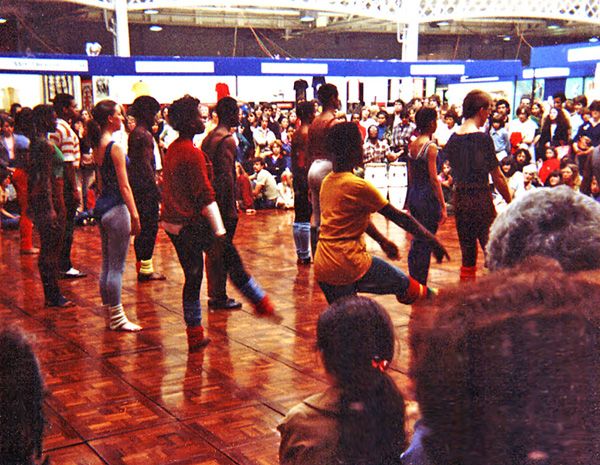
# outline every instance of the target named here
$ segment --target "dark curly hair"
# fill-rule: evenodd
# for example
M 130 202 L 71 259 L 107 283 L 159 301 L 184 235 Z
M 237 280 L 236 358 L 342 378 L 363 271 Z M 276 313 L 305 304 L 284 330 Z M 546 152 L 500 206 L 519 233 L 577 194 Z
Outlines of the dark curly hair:
M 565 274 L 553 260 L 544 257 L 525 267 L 495 273 L 473 284 L 442 291 L 432 305 L 412 315 L 409 338 L 413 356 L 410 369 L 424 423 L 431 432 L 423 438 L 423 445 L 431 464 L 522 464 L 567 465 L 600 463 L 600 357 L 600 336 L 597 310 L 600 306 L 600 285 L 587 277 Z
M 200 133 L 204 131 L 204 126 L 202 122 L 199 122 L 199 100 L 189 95 L 187 95 L 177 100 L 176 100 L 170 105 L 167 119 L 172 128 L 183 134 L 189 134 Z
M 333 172 L 339 172 L 351 170 L 362 163 L 363 146 L 360 131 L 355 123 L 348 122 L 336 124 L 329 129 L 325 139 L 325 146 L 327 151 L 332 157 Z

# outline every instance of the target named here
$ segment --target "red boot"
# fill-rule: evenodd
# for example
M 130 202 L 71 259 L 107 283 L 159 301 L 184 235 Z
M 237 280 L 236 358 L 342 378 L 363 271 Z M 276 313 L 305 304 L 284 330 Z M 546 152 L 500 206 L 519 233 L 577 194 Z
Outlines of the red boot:
M 262 300 L 255 304 L 254 303 L 254 307 L 255 311 L 259 314 L 266 315 L 272 314 L 275 310 L 273 305 L 269 297 L 265 293 L 265 295 L 262 299 Z
M 476 276 L 477 266 L 467 267 L 462 266 L 461 268 L 460 277 L 460 281 L 463 282 L 471 282 L 476 280 Z
M 201 349 L 208 345 L 211 341 L 211 339 L 207 337 L 204 337 L 203 327 L 201 325 L 193 327 L 187 327 L 186 331 L 188 340 L 189 352 L 191 353 L 196 352 Z
M 433 289 L 429 289 L 428 287 L 421 284 L 417 281 L 409 277 L 410 283 L 408 288 L 404 296 L 397 296 L 397 300 L 401 303 L 409 305 L 414 303 L 419 300 L 423 300 L 431 297 L 437 293 Z

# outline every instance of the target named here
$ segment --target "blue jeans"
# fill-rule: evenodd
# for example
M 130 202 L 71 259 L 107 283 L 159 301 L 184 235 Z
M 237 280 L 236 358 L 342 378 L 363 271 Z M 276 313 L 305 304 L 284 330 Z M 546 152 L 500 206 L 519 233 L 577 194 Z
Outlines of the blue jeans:
M 212 246 L 213 238 L 210 228 L 211 227 L 201 222 L 197 224 L 189 226 L 184 226 L 177 235 L 167 233 L 174 246 L 184 273 L 185 279 L 182 297 L 184 313 L 184 318 L 187 326 L 192 327 L 199 326 L 201 322 L 200 293 L 201 285 L 203 277 L 203 269 L 204 265 L 203 252 L 209 252 Z
M 112 208 L 101 217 L 99 227 L 101 235 L 102 265 L 99 280 L 100 293 L 103 305 L 118 306 L 121 302 L 122 281 L 129 244 L 131 225 L 129 212 L 125 204 L 121 204 Z
M 410 278 L 400 270 L 383 260 L 377 257 L 372 257 L 372 262 L 371 266 L 364 276 L 353 283 L 346 285 L 333 285 L 318 281 L 318 283 L 326 298 L 329 305 L 343 296 L 355 295 L 360 292 L 382 295 L 389 294 L 395 294 L 400 300 L 404 297 L 409 287 L 410 282 Z

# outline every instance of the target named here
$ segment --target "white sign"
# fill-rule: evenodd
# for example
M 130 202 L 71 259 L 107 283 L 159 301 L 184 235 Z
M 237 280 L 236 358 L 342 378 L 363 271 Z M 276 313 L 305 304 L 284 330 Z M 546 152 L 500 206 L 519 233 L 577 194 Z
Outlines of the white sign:
M 56 72 L 88 73 L 88 60 L 50 59 L 20 58 L 4 57 L 0 57 L 0 70 L 23 71 Z

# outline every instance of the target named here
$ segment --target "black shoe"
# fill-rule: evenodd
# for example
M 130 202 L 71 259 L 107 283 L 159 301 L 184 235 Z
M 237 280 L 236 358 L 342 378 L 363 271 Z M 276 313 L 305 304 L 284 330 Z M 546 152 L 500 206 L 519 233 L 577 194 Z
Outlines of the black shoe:
M 227 298 L 226 300 L 212 300 L 212 299 L 208 301 L 208 308 L 212 310 L 233 310 L 238 309 L 242 307 L 242 303 L 238 302 L 231 298 Z
M 160 281 L 165 280 L 166 280 L 166 276 L 156 272 L 153 272 L 149 274 L 138 273 L 138 279 L 137 277 L 138 282 Z
M 57 300 L 56 302 L 52 302 L 48 301 L 45 302 L 45 306 L 48 307 L 63 308 L 74 307 L 76 304 L 62 296 L 60 296 Z

